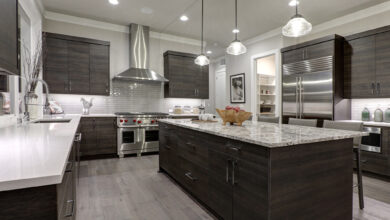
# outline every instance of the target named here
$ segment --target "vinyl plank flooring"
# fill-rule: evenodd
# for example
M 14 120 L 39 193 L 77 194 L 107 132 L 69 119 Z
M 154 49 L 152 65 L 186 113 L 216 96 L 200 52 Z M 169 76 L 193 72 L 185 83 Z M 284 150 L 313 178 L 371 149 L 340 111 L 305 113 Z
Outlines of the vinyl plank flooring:
M 158 168 L 158 155 L 133 157 L 86 161 L 81 162 L 80 177 L 77 195 L 77 220 L 151 220 L 210 220 L 216 218 L 203 208 L 168 177 L 164 174 L 157 172 Z M 365 210 L 360 210 L 358 204 L 358 198 L 357 189 L 354 189 L 353 220 L 390 220 L 390 182 L 370 177 L 364 176 L 363 180 L 365 193 Z

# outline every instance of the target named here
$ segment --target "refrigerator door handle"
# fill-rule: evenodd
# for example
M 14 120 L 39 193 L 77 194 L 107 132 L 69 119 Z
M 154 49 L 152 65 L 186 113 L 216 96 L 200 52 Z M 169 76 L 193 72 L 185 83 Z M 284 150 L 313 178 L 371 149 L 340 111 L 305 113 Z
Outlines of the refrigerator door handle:
M 303 88 L 303 80 L 301 76 L 300 78 L 300 92 L 299 90 L 300 98 L 299 96 L 300 102 L 300 118 L 302 118 L 303 108 L 303 100 L 302 96 Z
M 296 118 L 298 118 L 300 113 L 300 108 L 299 93 L 300 93 L 299 89 L 299 85 L 300 77 L 296 77 Z

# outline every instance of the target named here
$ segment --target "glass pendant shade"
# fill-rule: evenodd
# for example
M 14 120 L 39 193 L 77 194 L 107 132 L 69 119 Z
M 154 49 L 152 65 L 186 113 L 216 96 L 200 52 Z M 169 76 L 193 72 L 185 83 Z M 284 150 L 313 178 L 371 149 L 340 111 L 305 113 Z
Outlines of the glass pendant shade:
M 199 55 L 195 60 L 195 64 L 200 65 L 198 66 L 202 66 L 209 65 L 210 61 L 209 61 L 208 57 L 203 54 Z
M 283 28 L 282 31 L 284 36 L 291 37 L 298 37 L 303 36 L 309 33 L 312 29 L 312 25 L 302 16 L 298 14 L 293 17 L 290 20 Z
M 247 52 L 247 49 L 244 44 L 243 44 L 238 40 L 236 40 L 232 42 L 226 50 L 227 53 L 231 55 L 239 55 L 243 54 Z

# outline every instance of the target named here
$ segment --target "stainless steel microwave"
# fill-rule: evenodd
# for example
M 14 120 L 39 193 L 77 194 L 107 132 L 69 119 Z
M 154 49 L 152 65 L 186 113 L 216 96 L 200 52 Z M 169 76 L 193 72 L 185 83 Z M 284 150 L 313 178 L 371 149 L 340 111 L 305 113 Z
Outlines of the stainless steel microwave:
M 382 129 L 377 127 L 364 127 L 364 132 L 370 133 L 369 134 L 369 136 L 366 136 L 362 137 L 361 150 L 375 153 L 380 153 L 382 152 L 381 148 L 382 144 L 382 137 L 381 132 L 382 134 Z

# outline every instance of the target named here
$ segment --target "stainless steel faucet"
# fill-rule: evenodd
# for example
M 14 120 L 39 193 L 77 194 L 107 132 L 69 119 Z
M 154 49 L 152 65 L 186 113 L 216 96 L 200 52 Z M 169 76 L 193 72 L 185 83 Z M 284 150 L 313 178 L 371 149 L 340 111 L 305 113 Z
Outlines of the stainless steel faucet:
M 42 112 L 46 115 L 50 114 L 50 110 L 49 97 L 50 96 L 49 87 L 47 83 L 44 80 L 40 79 L 36 78 L 38 79 L 32 79 L 28 84 L 35 82 L 41 82 L 44 87 L 45 87 L 46 97 L 44 107 L 44 112 Z M 28 121 L 30 120 L 30 116 L 28 110 L 28 105 L 30 98 L 31 94 L 28 93 L 26 89 L 26 92 L 24 96 L 25 107 L 24 118 L 27 122 Z

